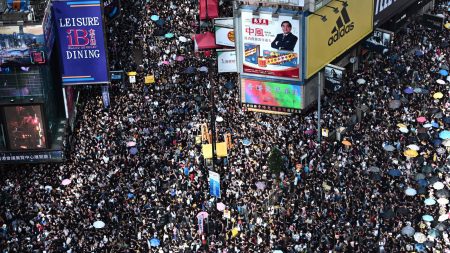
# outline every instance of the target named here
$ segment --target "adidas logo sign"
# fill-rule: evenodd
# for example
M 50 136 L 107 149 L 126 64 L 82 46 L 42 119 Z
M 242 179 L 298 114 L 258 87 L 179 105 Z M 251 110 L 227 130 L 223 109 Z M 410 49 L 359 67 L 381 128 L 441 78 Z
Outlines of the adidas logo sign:
M 329 46 L 333 45 L 333 43 L 337 42 L 340 38 L 344 37 L 347 33 L 351 32 L 354 28 L 354 22 L 352 22 L 345 7 L 344 7 L 341 12 L 341 16 L 337 19 L 336 24 L 336 26 L 332 29 L 331 33 L 334 34 L 329 38 L 328 43 Z

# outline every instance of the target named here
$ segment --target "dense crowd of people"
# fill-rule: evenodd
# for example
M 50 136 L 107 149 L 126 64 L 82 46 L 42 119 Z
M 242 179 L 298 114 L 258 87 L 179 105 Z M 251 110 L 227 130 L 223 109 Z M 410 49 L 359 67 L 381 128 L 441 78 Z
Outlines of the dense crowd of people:
M 276 250 L 288 252 L 450 252 L 446 218 L 448 210 L 444 200 L 433 204 L 424 204 L 425 199 L 445 199 L 449 197 L 448 154 L 441 132 L 450 127 L 449 83 L 439 70 L 447 70 L 450 52 L 447 41 L 450 35 L 447 30 L 433 30 L 423 27 L 419 21 L 412 20 L 398 32 L 388 52 L 374 55 L 362 63 L 357 73 L 347 73 L 340 90 L 324 97 L 321 125 L 331 130 L 343 126 L 347 128 L 343 136 L 347 142 L 325 138 L 318 144 L 316 136 L 317 112 L 284 116 L 247 112 L 240 105 L 236 74 L 211 75 L 197 70 L 202 67 L 215 68 L 214 52 L 195 54 L 191 35 L 211 28 L 197 22 L 198 2 L 186 0 L 160 1 L 122 1 L 122 16 L 107 26 L 111 68 L 138 72 L 137 84 L 111 84 L 111 106 L 105 111 L 98 93 L 85 93 L 74 133 L 73 151 L 65 163 L 37 165 L 24 168 L 2 168 L 0 184 L 0 251 L 5 252 L 269 252 Z M 204 123 L 209 124 L 211 106 L 223 120 L 216 124 L 219 141 L 225 133 L 231 133 L 233 146 L 225 159 L 220 159 L 215 169 L 221 176 L 221 199 L 215 199 L 209 195 L 208 168 L 203 159 L 201 146 L 196 140 Z M 280 173 L 273 173 L 268 166 L 268 158 L 274 147 L 280 150 L 285 160 L 285 169 Z M 200 234 L 197 215 L 201 212 L 209 213 Z M 232 6 L 225 2 L 220 9 L 223 17 L 232 15 Z M 147 85 L 142 78 L 149 74 L 155 75 L 156 83 Z M 405 155 L 411 144 L 418 146 L 418 155 Z M 224 219 L 224 212 L 216 207 L 222 202 L 231 216 Z M 368 109 L 355 119 L 353 115 L 363 104 Z M 157 23 L 150 19 L 151 15 L 158 15 L 162 21 Z M 212 84 L 216 90 L 213 104 L 210 93 Z M 175 35 L 171 40 L 160 36 L 169 32 Z M 435 189 L 435 182 L 442 182 L 444 189 Z M 102 229 L 93 225 L 98 220 L 105 224 Z M 408 188 L 414 189 L 418 194 L 405 194 Z M 444 95 L 440 99 L 432 97 L 438 91 Z M 437 2 L 436 14 L 442 12 Z M 197 71 L 185 72 L 191 66 Z M 432 216 L 432 220 L 424 219 L 424 215 Z M 186 42 L 176 39 L 185 36 Z

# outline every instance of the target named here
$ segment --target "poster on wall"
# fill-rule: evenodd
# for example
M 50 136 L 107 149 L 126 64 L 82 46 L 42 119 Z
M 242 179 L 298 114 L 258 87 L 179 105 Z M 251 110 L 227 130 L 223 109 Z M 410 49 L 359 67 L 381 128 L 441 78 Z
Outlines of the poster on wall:
M 235 39 L 234 30 L 235 29 L 226 27 L 220 26 L 216 26 L 214 27 L 215 31 L 215 41 L 216 45 L 220 45 L 230 47 L 235 47 Z
M 0 66 L 21 65 L 19 66 L 34 64 L 41 64 L 46 62 L 45 57 L 46 45 L 44 37 L 43 30 L 41 25 L 15 25 L 11 26 L 2 26 L 0 30 Z
M 381 29 L 376 29 L 373 33 L 373 35 L 368 38 L 364 43 L 364 46 L 369 49 L 380 53 L 386 53 L 389 48 L 394 38 L 394 34 L 393 32 Z
M 303 109 L 302 100 L 302 86 L 294 83 L 282 80 L 280 81 L 273 81 L 243 77 L 241 80 L 241 103 L 246 104 L 262 106 L 261 109 L 272 110 L 277 110 L 277 108 L 284 108 L 293 109 L 297 111 Z
M 345 68 L 344 68 L 330 64 L 328 64 L 325 68 L 324 72 L 325 82 L 325 86 L 327 89 L 335 92 L 341 89 L 342 85 L 341 84 L 343 76 L 345 72 Z
M 237 72 L 236 54 L 236 50 L 217 50 L 218 68 L 218 73 L 233 72 Z
M 300 20 L 295 19 L 291 16 L 280 13 L 278 18 L 273 18 L 271 13 L 260 13 L 259 16 L 253 16 L 252 11 L 242 11 L 241 16 L 241 46 L 243 51 L 242 56 L 242 74 L 249 74 L 277 78 L 286 78 L 299 80 L 301 76 L 301 69 L 300 65 L 301 59 L 300 51 L 302 39 L 300 37 Z
M 62 61 L 62 81 L 64 85 L 109 83 L 109 76 L 107 63 L 101 5 L 100 0 L 88 1 L 84 0 L 78 1 L 52 1 L 55 22 L 57 27 L 60 50 Z

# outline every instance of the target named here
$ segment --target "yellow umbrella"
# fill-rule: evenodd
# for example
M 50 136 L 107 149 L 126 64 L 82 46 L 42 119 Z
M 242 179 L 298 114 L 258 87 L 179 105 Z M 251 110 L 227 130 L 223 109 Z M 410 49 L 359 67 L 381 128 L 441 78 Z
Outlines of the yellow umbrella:
M 344 140 L 343 139 L 342 144 L 346 146 L 351 146 L 352 145 L 350 141 L 346 140 Z
M 407 126 L 406 125 L 402 123 L 399 123 L 396 125 L 400 128 L 407 128 Z
M 413 158 L 418 156 L 418 152 L 414 150 L 410 149 L 409 149 L 405 151 L 404 154 L 407 158 L 408 157 Z
M 232 232 L 232 238 L 236 237 L 237 236 L 239 232 L 236 226 L 235 228 L 233 228 L 231 232 Z
M 433 98 L 437 99 L 441 99 L 443 97 L 443 93 L 439 92 L 433 94 Z
M 450 29 L 450 23 L 446 23 L 445 25 L 444 23 L 444 27 L 447 29 Z

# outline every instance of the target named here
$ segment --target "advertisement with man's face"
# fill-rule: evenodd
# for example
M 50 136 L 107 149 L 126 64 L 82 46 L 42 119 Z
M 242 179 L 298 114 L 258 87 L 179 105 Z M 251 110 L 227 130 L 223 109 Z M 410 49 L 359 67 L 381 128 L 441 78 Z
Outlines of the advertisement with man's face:
M 328 3 L 329 8 L 322 8 L 315 13 L 317 15 L 309 15 L 307 18 L 307 56 L 306 77 L 309 78 L 316 73 L 333 60 L 358 42 L 372 32 L 373 22 L 372 23 L 373 0 L 346 0 L 345 4 L 335 1 Z
M 246 74 L 252 74 L 282 78 L 299 79 L 301 76 L 300 69 L 300 45 L 301 41 L 300 34 L 300 21 L 292 18 L 291 16 L 280 14 L 278 18 L 273 18 L 271 13 L 260 13 L 259 16 L 253 16 L 252 12 L 247 11 L 243 11 L 241 15 L 242 26 L 241 27 L 242 36 L 241 45 L 243 50 L 242 57 L 243 66 L 242 72 Z

